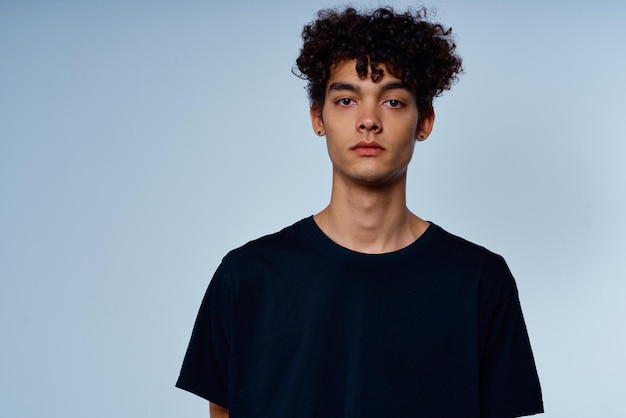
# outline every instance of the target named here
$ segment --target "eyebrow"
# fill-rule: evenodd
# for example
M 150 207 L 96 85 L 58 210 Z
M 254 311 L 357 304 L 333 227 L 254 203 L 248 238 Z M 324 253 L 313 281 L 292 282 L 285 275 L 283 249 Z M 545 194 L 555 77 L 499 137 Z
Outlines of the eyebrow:
M 329 85 L 328 90 L 329 94 L 332 91 L 346 91 L 361 92 L 361 87 L 348 83 L 340 82 L 336 82 Z M 408 86 L 404 83 L 400 82 L 389 82 L 381 85 L 381 91 L 397 90 L 398 89 L 405 90 L 409 90 Z

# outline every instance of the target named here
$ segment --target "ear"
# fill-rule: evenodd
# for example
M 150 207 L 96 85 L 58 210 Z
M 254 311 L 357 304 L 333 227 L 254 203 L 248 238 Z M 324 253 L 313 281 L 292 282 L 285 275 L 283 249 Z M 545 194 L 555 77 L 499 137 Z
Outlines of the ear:
M 433 107 L 429 106 L 427 110 L 420 115 L 418 124 L 416 132 L 416 139 L 419 141 L 425 141 L 432 131 L 434 124 L 435 119 L 435 115 Z
M 319 105 L 313 103 L 310 108 L 310 115 L 311 119 L 312 127 L 315 133 L 319 136 L 325 135 L 325 131 L 322 114 L 322 110 Z

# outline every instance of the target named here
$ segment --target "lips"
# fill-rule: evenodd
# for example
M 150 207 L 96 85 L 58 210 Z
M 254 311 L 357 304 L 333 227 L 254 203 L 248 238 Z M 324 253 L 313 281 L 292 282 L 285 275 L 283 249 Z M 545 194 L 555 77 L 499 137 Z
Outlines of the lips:
M 361 141 L 350 149 L 359 155 L 368 156 L 374 156 L 379 154 L 383 152 L 384 148 L 380 145 L 374 141 L 369 142 Z

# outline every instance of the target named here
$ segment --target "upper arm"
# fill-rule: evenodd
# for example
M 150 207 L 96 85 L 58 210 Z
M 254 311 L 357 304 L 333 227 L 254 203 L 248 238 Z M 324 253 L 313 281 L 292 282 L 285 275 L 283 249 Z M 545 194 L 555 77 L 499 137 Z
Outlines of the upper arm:
M 229 417 L 228 410 L 214 403 L 210 402 L 209 401 L 210 418 L 227 418 Z

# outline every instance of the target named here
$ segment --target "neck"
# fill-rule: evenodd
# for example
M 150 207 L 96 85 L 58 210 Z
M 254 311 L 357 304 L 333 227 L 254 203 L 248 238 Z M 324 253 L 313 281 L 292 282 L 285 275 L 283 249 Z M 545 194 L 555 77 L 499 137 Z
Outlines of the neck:
M 313 217 L 322 231 L 334 241 L 340 245 L 358 252 L 374 254 L 390 252 L 406 247 L 416 240 L 427 228 L 429 224 L 410 212 L 406 205 L 406 176 L 392 184 L 379 187 L 373 187 L 365 185 L 344 185 L 340 182 L 333 181 L 333 185 L 330 204 L 322 211 Z

